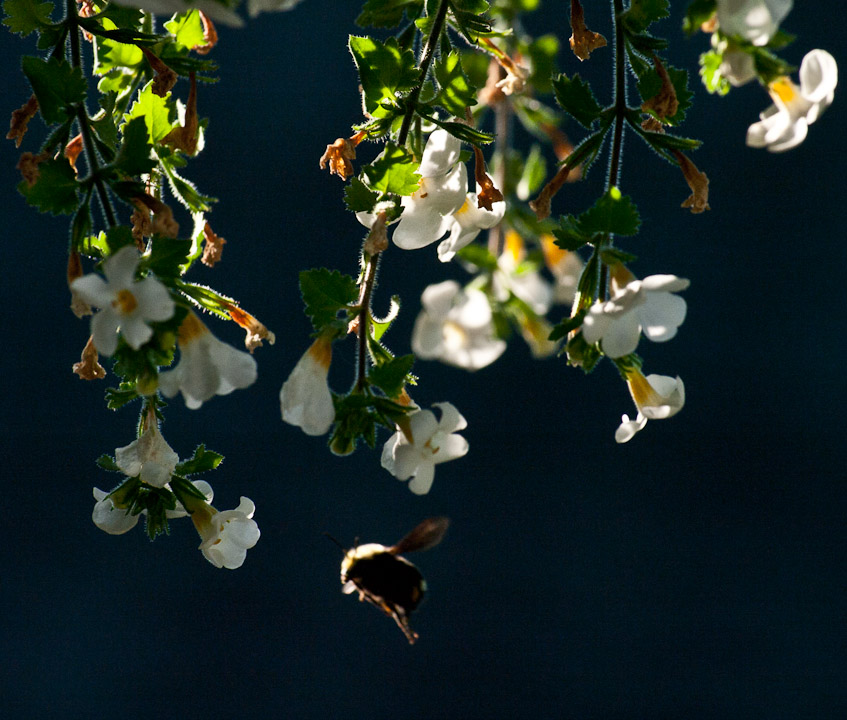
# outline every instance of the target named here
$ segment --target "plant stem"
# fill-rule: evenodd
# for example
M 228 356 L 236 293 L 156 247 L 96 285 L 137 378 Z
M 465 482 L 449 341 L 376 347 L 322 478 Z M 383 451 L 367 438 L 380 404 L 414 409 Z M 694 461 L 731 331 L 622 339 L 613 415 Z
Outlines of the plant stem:
M 106 219 L 107 224 L 110 228 L 117 225 L 116 217 L 105 186 L 99 175 L 100 168 L 98 159 L 91 134 L 88 114 L 84 102 L 76 108 L 76 117 L 84 147 L 90 175 L 93 179 Z M 77 21 L 77 7 L 76 0 L 67 0 L 67 16 L 69 20 L 69 38 L 71 61 L 74 68 L 81 68 L 80 31 Z
M 415 110 L 416 104 L 426 80 L 429 69 L 439 37 L 443 29 L 449 7 L 449 0 L 441 0 L 435 15 L 432 27 L 423 50 L 419 66 L 420 73 L 418 82 L 406 99 L 406 110 L 398 137 L 398 145 L 403 146 L 406 142 Z
M 367 344 L 369 329 L 371 295 L 374 287 L 377 269 L 382 253 L 380 252 L 373 255 L 365 255 L 366 261 L 359 299 L 359 310 L 357 334 L 358 338 L 358 353 L 356 391 L 360 392 L 365 388 L 367 363 L 366 359 L 368 350 Z
M 623 30 L 619 21 L 619 16 L 623 11 L 622 0 L 613 0 L 614 12 L 615 42 L 615 87 L 614 91 L 615 123 L 609 173 L 607 179 L 607 190 L 618 183 L 620 174 L 620 159 L 621 155 L 624 121 L 627 109 L 626 94 L 625 59 Z

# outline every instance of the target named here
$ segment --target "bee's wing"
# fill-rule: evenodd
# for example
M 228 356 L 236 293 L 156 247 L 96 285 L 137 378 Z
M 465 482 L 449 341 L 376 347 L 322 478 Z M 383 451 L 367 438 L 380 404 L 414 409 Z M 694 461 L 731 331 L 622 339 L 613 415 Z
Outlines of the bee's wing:
M 395 545 L 387 550 L 391 553 L 396 555 L 414 551 L 423 550 L 433 547 L 441 541 L 449 525 L 449 519 L 445 517 L 426 518 Z

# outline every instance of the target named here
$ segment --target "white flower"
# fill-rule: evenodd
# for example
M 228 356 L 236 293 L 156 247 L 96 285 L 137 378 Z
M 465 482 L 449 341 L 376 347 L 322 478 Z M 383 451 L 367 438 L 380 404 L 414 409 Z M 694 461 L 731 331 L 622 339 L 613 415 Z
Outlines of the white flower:
M 674 377 L 652 374 L 646 377 L 638 370 L 628 372 L 627 382 L 631 395 L 640 415 L 649 420 L 667 419 L 679 412 L 685 404 L 685 391 L 683 382 L 680 377 Z
M 331 340 L 322 336 L 317 339 L 300 359 L 281 389 L 280 396 L 282 419 L 289 424 L 301 427 L 306 434 L 314 436 L 325 434 L 335 420 L 335 411 L 332 397 L 327 381 L 327 377 L 332 354 Z
M 627 414 L 622 415 L 622 421 L 615 433 L 615 439 L 617 443 L 621 444 L 629 441 L 646 426 L 647 419 L 639 412 L 634 420 L 631 420 Z
M 501 221 L 505 213 L 506 205 L 505 201 L 493 202 L 491 211 L 478 206 L 478 193 L 468 193 L 464 202 L 452 215 L 452 222 L 450 226 L 450 236 L 438 245 L 438 257 L 443 262 L 448 262 L 455 256 L 456 252 L 471 243 L 482 229 L 488 229 L 493 227 Z M 481 190 L 477 184 L 477 191 Z
M 751 54 L 740 50 L 728 50 L 723 53 L 719 72 L 722 77 L 726 78 L 729 83 L 737 87 L 744 85 L 751 80 L 756 77 L 755 63 Z
M 765 46 L 777 31 L 780 24 L 792 8 L 794 0 L 717 0 L 717 16 L 719 28 L 723 34 L 730 36 L 737 36 L 757 46 Z
M 769 84 L 769 92 L 775 103 L 760 114 L 761 120 L 749 127 L 746 140 L 747 146 L 759 148 L 765 147 L 772 152 L 781 152 L 799 145 L 806 137 L 809 127 L 832 102 L 838 77 L 836 61 L 827 51 L 816 49 L 808 53 L 801 63 L 799 88 L 786 76 Z
M 583 337 L 589 345 L 600 341 L 603 352 L 610 358 L 624 357 L 636 349 L 642 331 L 647 338 L 656 342 L 667 341 L 674 337 L 685 318 L 687 306 L 684 300 L 673 293 L 683 290 L 689 286 L 689 281 L 672 275 L 654 275 L 640 280 L 633 280 L 617 291 L 608 302 L 595 302 L 585 317 L 582 328 Z
M 494 362 L 506 349 L 506 341 L 495 337 L 491 309 L 487 296 L 481 291 L 474 289 L 462 290 L 457 282 L 450 280 L 426 287 L 421 297 L 422 309 L 415 323 L 411 342 L 413 351 L 419 358 L 434 359 L 469 370 L 477 370 Z
M 292 9 L 302 1 L 300 0 L 248 0 L 248 10 L 250 17 L 256 17 L 260 12 L 285 11 Z
M 453 213 L 461 208 L 466 199 L 467 187 L 467 170 L 464 164 L 459 162 L 461 142 L 444 130 L 438 129 L 429 136 L 418 172 L 421 176 L 419 187 L 412 195 L 402 197 L 403 212 L 392 237 L 395 244 L 402 249 L 419 249 L 438 240 L 454 225 Z
M 135 527 L 141 515 L 146 514 L 146 510 L 134 515 L 128 514 L 128 508 L 120 507 L 115 504 L 113 495 L 95 487 L 92 492 L 96 502 L 92 514 L 92 520 L 97 527 L 109 534 L 117 535 L 125 533 Z M 192 483 L 206 498 L 206 502 L 211 502 L 214 494 L 210 485 L 206 481 L 199 480 Z M 181 518 L 189 514 L 178 500 L 176 510 L 166 510 L 167 519 Z
M 137 8 L 153 14 L 166 15 L 171 15 L 175 13 L 182 13 L 194 9 L 201 11 L 214 21 L 233 27 L 239 27 L 244 24 L 243 20 L 231 9 L 224 3 L 213 0 L 118 0 L 119 5 Z
M 247 550 L 255 546 L 261 535 L 257 524 L 252 518 L 255 511 L 255 505 L 250 499 L 242 496 L 238 508 L 220 512 L 208 504 L 196 507 L 191 516 L 202 541 L 199 547 L 205 558 L 218 568 L 237 569 L 242 565 L 246 557 Z
M 115 458 L 117 466 L 129 477 L 139 477 L 144 483 L 159 488 L 164 487 L 169 481 L 179 460 L 177 453 L 171 448 L 157 429 L 154 424 L 150 424 L 138 439 L 126 446 L 115 449 Z
M 545 316 L 553 300 L 553 290 L 549 283 L 543 279 L 539 272 L 531 267 L 523 264 L 525 253 L 523 240 L 515 231 L 509 230 L 506 234 L 504 251 L 497 260 L 498 269 L 493 273 L 492 284 L 494 295 L 502 302 L 508 301 L 510 292 L 526 303 L 537 316 Z
M 579 280 L 583 270 L 584 264 L 578 253 L 562 249 L 555 244 L 555 239 L 550 235 L 541 235 L 541 245 L 546 265 L 555 278 L 555 285 L 553 291 L 553 301 L 559 304 L 573 304 L 576 294 Z
M 430 490 L 434 477 L 434 465 L 464 456 L 468 450 L 468 442 L 455 432 L 464 429 L 467 425 L 466 421 L 451 403 L 433 403 L 441 411 L 441 419 L 437 421 L 433 412 L 426 410 L 419 410 L 408 415 L 408 435 L 398 430 L 384 445 L 381 461 L 382 466 L 401 481 L 411 478 L 409 488 L 414 494 L 424 495 Z
M 105 356 L 111 356 L 117 348 L 119 332 L 135 351 L 151 338 L 153 331 L 148 323 L 164 321 L 172 317 L 175 305 L 166 288 L 156 278 L 148 277 L 136 283 L 134 277 L 140 258 L 136 249 L 130 245 L 121 249 L 103 262 L 104 281 L 98 274 L 89 274 L 72 281 L 71 290 L 84 301 L 102 309 L 91 319 L 91 332 L 96 349 Z
M 175 369 L 159 374 L 159 386 L 165 397 L 172 397 L 181 391 L 188 408 L 196 409 L 215 395 L 225 395 L 236 389 L 246 388 L 256 380 L 257 368 L 255 360 L 248 353 L 238 350 L 216 338 L 193 312 L 189 312 L 178 331 L 178 339 L 181 356 Z

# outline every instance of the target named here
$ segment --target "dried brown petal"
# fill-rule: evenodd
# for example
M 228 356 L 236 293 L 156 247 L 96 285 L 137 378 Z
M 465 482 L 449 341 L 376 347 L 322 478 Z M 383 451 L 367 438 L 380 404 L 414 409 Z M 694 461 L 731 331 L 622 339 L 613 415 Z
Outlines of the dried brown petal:
M 208 54 L 215 46 L 218 42 L 218 35 L 215 26 L 204 12 L 198 11 L 203 28 L 203 32 L 204 44 L 191 48 L 200 55 Z
M 543 220 L 550 216 L 551 212 L 551 202 L 553 198 L 567 180 L 570 170 L 567 165 L 563 165 L 556 174 L 544 187 L 539 194 L 537 198 L 529 203 L 530 208 L 534 210 L 539 221 Z
M 664 128 L 661 122 L 656 118 L 651 115 L 647 117 L 642 121 L 641 126 L 643 130 L 650 132 L 664 133 Z
M 79 134 L 69 141 L 65 147 L 63 153 L 76 173 L 76 161 L 83 148 L 82 134 Z
M 275 335 L 253 316 L 234 305 L 228 305 L 227 310 L 231 318 L 240 326 L 246 330 L 245 346 L 252 355 L 254 349 L 261 346 L 263 340 L 267 340 L 270 345 L 275 344 Z
M 646 100 L 641 107 L 642 111 L 652 113 L 661 120 L 672 117 L 678 112 L 678 101 L 674 87 L 664 66 L 661 62 L 657 55 L 653 54 L 653 58 L 654 66 L 661 80 L 662 85 L 659 92 L 654 96 Z
M 106 373 L 104 368 L 99 363 L 98 353 L 93 341 L 93 337 L 90 337 L 81 355 L 81 360 L 73 365 L 72 371 L 82 379 L 86 380 L 103 379 Z
M 38 103 L 34 93 L 25 104 L 20 108 L 12 112 L 10 123 L 10 129 L 5 138 L 14 140 L 17 148 L 19 147 L 27 130 L 28 123 L 34 116 L 38 110 Z
M 152 86 L 152 92 L 159 97 L 164 97 L 173 88 L 177 81 L 178 75 L 158 57 L 154 53 L 144 46 L 138 45 L 149 64 L 156 74 Z
M 607 41 L 601 34 L 590 31 L 587 27 L 584 20 L 584 11 L 579 0 L 571 0 L 571 19 L 572 35 L 570 39 L 570 46 L 575 56 L 581 61 L 588 59 L 593 51 L 607 45 Z
M 493 208 L 493 202 L 500 202 L 504 199 L 501 191 L 495 187 L 494 183 L 485 171 L 485 163 L 482 152 L 478 147 L 474 146 L 473 148 L 475 156 L 475 181 L 479 187 L 478 196 L 478 207 L 491 211 Z
M 140 251 L 143 247 L 142 242 L 143 237 L 149 237 L 152 233 L 152 221 L 150 212 L 146 205 L 138 200 L 133 200 L 136 210 L 131 214 L 132 235 Z
M 223 246 L 226 242 L 224 238 L 215 234 L 207 221 L 204 226 L 204 247 L 201 262 L 208 267 L 213 267 L 216 263 L 221 261 Z
M 83 271 L 79 252 L 73 251 L 69 254 L 66 275 L 67 281 L 71 294 L 71 303 L 70 307 L 75 316 L 79 318 L 92 314 L 92 307 L 78 295 L 71 287 L 73 281 L 83 276 Z
M 196 76 L 193 70 L 190 74 L 190 88 L 185 113 L 185 126 L 176 127 L 163 138 L 162 143 L 177 150 L 181 150 L 193 156 L 197 150 L 199 123 L 197 112 L 197 97 Z
M 688 157 L 681 152 L 675 150 L 673 153 L 679 163 L 687 183 L 693 193 L 680 206 L 684 208 L 690 208 L 692 213 L 698 214 L 710 209 L 708 201 L 708 192 L 709 180 L 705 173 L 701 172 Z
M 325 152 L 321 157 L 319 163 L 321 169 L 325 169 L 328 164 L 330 174 L 334 174 L 339 176 L 343 180 L 354 174 L 354 168 L 352 162 L 356 157 L 355 145 L 348 138 L 338 138 L 331 144 L 326 146 Z
M 557 159 L 561 162 L 565 161 L 573 151 L 574 147 L 565 133 L 556 126 L 546 123 L 542 123 L 540 127 L 548 136 L 552 143 L 554 153 Z M 566 180 L 568 183 L 578 181 L 582 176 L 581 165 L 577 165 L 576 167 L 572 168 Z
M 21 173 L 22 177 L 29 187 L 32 187 L 37 181 L 40 175 L 38 166 L 43 162 L 50 158 L 49 152 L 43 152 L 38 155 L 28 152 L 23 152 L 16 166 Z

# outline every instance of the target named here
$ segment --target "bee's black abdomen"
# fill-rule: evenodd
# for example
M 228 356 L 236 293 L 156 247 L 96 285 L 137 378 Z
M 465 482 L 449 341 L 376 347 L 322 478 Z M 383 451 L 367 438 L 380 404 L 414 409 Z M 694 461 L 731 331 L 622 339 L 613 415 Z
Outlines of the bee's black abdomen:
M 425 590 L 425 581 L 416 567 L 404 559 L 387 552 L 382 552 L 371 556 L 359 559 L 349 569 L 347 577 L 369 593 L 382 599 L 388 604 L 402 609 L 407 614 L 413 611 L 422 600 Z

